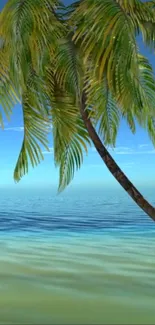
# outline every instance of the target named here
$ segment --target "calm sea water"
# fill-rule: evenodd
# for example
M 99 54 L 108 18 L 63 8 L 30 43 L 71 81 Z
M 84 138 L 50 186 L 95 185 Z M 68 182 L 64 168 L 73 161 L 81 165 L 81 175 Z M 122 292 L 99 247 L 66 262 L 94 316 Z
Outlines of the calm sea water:
M 15 191 L 0 191 L 0 310 L 0 324 L 118 324 L 155 324 L 155 225 L 131 200 L 122 190 L 103 190 L 99 189 L 85 190 L 77 190 L 70 190 L 58 196 L 52 191 L 19 190 Z M 145 190 L 145 194 L 155 203 L 154 190 Z

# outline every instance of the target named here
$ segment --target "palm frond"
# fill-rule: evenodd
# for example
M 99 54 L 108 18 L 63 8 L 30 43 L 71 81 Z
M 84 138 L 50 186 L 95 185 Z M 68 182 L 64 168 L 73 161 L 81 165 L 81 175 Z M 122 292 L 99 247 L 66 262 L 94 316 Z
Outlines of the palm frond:
M 39 79 L 33 70 L 29 76 L 27 88 L 23 94 L 22 99 L 23 120 L 24 128 L 24 136 L 22 145 L 20 153 L 17 162 L 14 173 L 14 177 L 15 181 L 19 181 L 28 171 L 29 160 L 33 167 L 40 163 L 42 159 L 43 161 L 42 147 L 49 151 L 48 142 L 48 135 L 50 131 L 50 122 L 48 114 L 48 108 L 46 104 L 46 98 L 41 89 L 42 84 L 40 78 Z
M 96 125 L 99 133 L 104 140 L 104 144 L 107 145 L 115 146 L 116 139 L 120 121 L 120 111 L 116 101 L 112 95 L 112 94 L 107 84 L 107 82 L 106 77 L 100 81 L 94 78 L 93 77 L 90 81 L 90 78 L 88 84 L 86 87 L 87 101 L 87 108 L 91 107 L 91 109 L 89 115 L 92 119 L 93 116 L 93 121 L 94 125 Z
M 10 0 L 4 8 L 0 16 L 0 34 L 8 45 L 9 43 L 10 65 L 10 70 L 15 84 L 21 84 L 23 88 L 24 86 L 27 75 L 30 62 L 33 63 L 33 67 L 39 74 L 41 61 L 44 52 L 48 50 L 53 46 L 54 48 L 58 38 L 63 34 L 63 26 L 55 13 L 60 4 L 58 0 L 24 0 L 26 1 L 18 0 Z
M 14 173 L 14 177 L 15 181 L 19 181 L 28 171 L 29 159 L 33 167 L 40 163 L 43 158 L 42 150 L 38 142 L 42 145 L 49 151 L 48 144 L 47 135 L 49 131 L 49 125 L 47 120 L 43 118 L 43 116 L 37 111 L 31 107 L 29 105 L 29 101 L 27 97 L 27 93 L 23 97 L 23 109 L 24 131 L 24 137 L 20 153 L 17 162 Z
M 135 38 L 135 28 L 132 19 L 124 13 L 120 6 L 116 1 L 106 0 L 105 1 L 99 0 L 98 1 L 92 0 L 82 0 L 70 17 L 70 23 L 74 31 L 73 41 L 79 44 L 80 48 L 83 49 L 85 62 L 87 63 L 90 58 L 90 55 L 94 63 L 94 69 L 95 73 L 98 73 L 98 76 L 101 80 L 106 71 L 108 85 L 111 90 L 115 90 L 115 85 L 120 85 L 119 92 L 125 92 L 127 87 L 126 78 L 126 70 L 133 70 L 138 73 L 137 68 L 137 54 L 138 50 Z M 122 83 L 125 87 L 121 87 Z
M 126 110 L 124 113 L 122 110 L 121 114 L 122 112 L 122 118 L 124 118 L 127 123 L 127 124 L 129 127 L 132 133 L 135 134 L 136 130 L 136 125 L 135 121 L 136 123 L 135 119 L 136 120 L 133 112 L 132 109 L 128 109 L 130 110 Z
M 153 117 L 148 116 L 146 125 L 146 129 L 153 145 L 155 148 L 155 118 Z
M 81 165 L 83 162 L 83 152 L 84 150 L 87 154 L 87 147 L 88 143 L 90 146 L 90 142 L 88 134 L 80 117 L 77 121 L 77 126 L 76 135 L 74 132 L 72 135 L 69 142 L 66 143 L 64 140 L 64 150 L 63 150 L 59 164 L 60 168 L 59 187 L 59 191 L 62 191 L 65 187 L 69 185 L 74 176 L 75 170 L 76 170 L 80 169 Z
M 102 81 L 95 78 L 93 71 L 93 65 L 91 61 L 89 61 L 87 76 L 86 93 L 87 91 L 87 107 L 91 107 L 90 116 L 93 116 L 93 121 L 97 124 L 99 133 L 102 135 L 106 144 L 114 146 L 119 126 L 120 116 L 125 118 L 132 132 L 135 133 L 136 129 L 135 122 L 136 121 L 144 128 L 148 130 L 148 118 L 154 118 L 155 114 L 155 79 L 152 67 L 147 58 L 139 54 L 138 55 L 138 76 L 134 72 L 130 70 L 126 72 L 126 83 L 129 85 L 125 94 L 125 91 L 123 96 L 116 84 L 116 92 L 112 93 L 108 85 L 106 78 L 106 74 Z M 124 87 L 124 83 L 122 83 L 122 87 Z
M 17 90 L 15 88 L 10 76 L 9 63 L 9 58 L 8 51 L 6 51 L 6 49 L 3 43 L 4 42 L 1 42 L 0 51 L 1 56 L 0 67 L 0 105 L 3 109 L 3 115 L 1 111 L 0 114 L 0 126 L 4 127 L 3 126 L 3 117 L 4 113 L 6 117 L 9 121 L 12 113 L 12 110 L 15 104 L 20 101 L 20 95 Z
M 142 33 L 143 40 L 146 44 L 148 46 L 153 49 L 155 48 L 155 1 L 146 1 L 144 2 L 140 0 L 135 0 L 127 1 L 117 0 L 122 9 L 126 14 L 132 18 L 135 27 L 135 31 L 137 34 Z
M 146 117 L 149 116 L 155 116 L 155 77 L 153 71 L 153 69 L 147 58 L 139 54 L 138 56 L 139 74 L 139 78 L 135 78 L 134 72 L 132 72 L 132 81 L 131 86 L 128 92 L 129 93 L 130 91 L 129 97 L 130 99 L 130 97 L 131 92 L 134 99 L 136 100 L 132 102 L 132 108 L 134 115 L 138 120 L 138 121 L 141 125 L 145 125 Z M 129 109 L 129 105 L 128 107 L 126 106 L 127 109 Z
M 56 49 L 55 58 L 55 73 L 57 81 L 60 85 L 62 87 L 66 89 L 70 92 L 76 96 L 80 96 L 80 94 L 82 87 L 82 77 L 83 73 L 82 66 L 82 60 L 81 55 L 79 52 L 79 50 L 72 41 L 71 38 L 71 34 L 67 34 L 65 38 L 60 40 Z
M 51 92 L 48 92 L 50 95 L 48 99 L 49 103 L 52 126 L 53 137 L 54 147 L 54 156 L 55 164 L 59 169 L 60 176 L 59 179 L 59 192 L 63 189 L 69 184 L 73 177 L 76 169 L 79 169 L 83 160 L 83 153 L 84 149 L 87 153 L 87 145 L 90 144 L 89 138 L 88 134 L 80 117 L 79 110 L 77 106 L 76 99 L 72 93 L 67 92 L 55 82 Z

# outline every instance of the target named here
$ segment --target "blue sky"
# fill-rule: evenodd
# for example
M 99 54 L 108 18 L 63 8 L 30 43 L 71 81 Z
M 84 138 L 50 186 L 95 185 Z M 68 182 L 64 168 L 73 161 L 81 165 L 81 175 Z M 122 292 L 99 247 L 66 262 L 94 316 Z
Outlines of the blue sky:
M 0 188 L 9 187 L 17 188 L 28 187 L 35 187 L 41 186 L 41 188 L 58 185 L 58 170 L 55 169 L 53 161 L 53 153 L 45 153 L 45 159 L 39 166 L 34 169 L 30 168 L 29 174 L 23 178 L 19 184 L 14 184 L 13 177 L 13 171 L 18 155 L 22 142 L 23 135 L 22 120 L 22 114 L 20 105 L 18 105 L 14 108 L 10 123 L 6 124 L 4 131 L 0 129 L 0 148 L 1 152 L 0 167 Z M 125 122 L 122 121 L 118 136 L 116 148 L 114 151 L 110 151 L 116 161 L 124 171 L 136 185 L 141 184 L 147 186 L 155 184 L 155 151 L 146 132 L 139 127 L 137 129 L 136 135 L 132 135 Z M 109 172 L 96 152 L 94 148 L 90 148 L 88 157 L 85 157 L 83 166 L 80 171 L 77 172 L 74 179 L 73 184 L 83 185 L 98 185 L 107 186 L 107 184 L 111 186 L 116 186 L 116 182 Z M 139 43 L 142 53 L 148 56 L 155 69 L 155 57 L 146 50 L 140 41 Z M 0 5 L 0 10 L 6 1 L 1 0 Z M 51 149 L 52 147 L 52 137 L 51 139 Z M 64 1 L 67 3 L 70 1 Z

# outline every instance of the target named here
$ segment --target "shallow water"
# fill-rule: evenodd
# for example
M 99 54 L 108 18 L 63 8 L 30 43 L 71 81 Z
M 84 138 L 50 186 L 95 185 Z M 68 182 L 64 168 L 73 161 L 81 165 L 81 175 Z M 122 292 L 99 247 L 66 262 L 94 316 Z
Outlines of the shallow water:
M 86 194 L 82 191 L 68 192 L 57 197 L 49 192 L 1 192 L 0 257 L 0 323 L 7 324 L 116 324 L 155 324 L 155 224 L 145 216 L 123 192 L 94 190 Z

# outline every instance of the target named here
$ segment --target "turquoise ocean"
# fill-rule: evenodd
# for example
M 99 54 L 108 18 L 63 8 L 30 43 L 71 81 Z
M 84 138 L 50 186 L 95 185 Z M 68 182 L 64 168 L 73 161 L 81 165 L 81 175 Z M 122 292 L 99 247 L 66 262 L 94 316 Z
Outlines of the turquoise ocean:
M 45 190 L 0 190 L 0 324 L 155 324 L 155 225 L 132 201 L 122 189 L 83 188 L 65 190 L 61 195 L 56 195 L 56 191 L 51 189 Z M 145 188 L 145 196 L 155 203 L 154 190 Z

